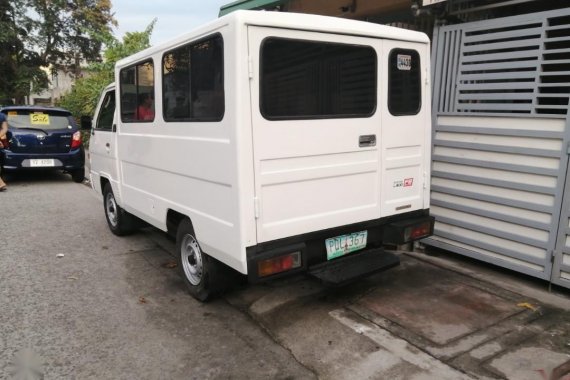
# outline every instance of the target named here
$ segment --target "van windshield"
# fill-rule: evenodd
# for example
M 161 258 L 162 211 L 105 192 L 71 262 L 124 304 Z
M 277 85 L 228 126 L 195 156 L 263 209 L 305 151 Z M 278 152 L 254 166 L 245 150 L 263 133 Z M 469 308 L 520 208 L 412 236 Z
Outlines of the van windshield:
M 9 127 L 16 128 L 29 128 L 47 130 L 54 130 L 67 129 L 74 125 L 73 121 L 69 113 L 55 111 L 41 110 L 7 110 L 2 112 L 6 114 Z

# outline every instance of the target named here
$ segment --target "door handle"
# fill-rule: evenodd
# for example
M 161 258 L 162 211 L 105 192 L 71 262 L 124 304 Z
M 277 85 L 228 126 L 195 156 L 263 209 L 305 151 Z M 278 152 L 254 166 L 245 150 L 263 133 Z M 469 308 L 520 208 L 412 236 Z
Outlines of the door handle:
M 374 134 L 370 135 L 363 135 L 359 136 L 359 147 L 367 147 L 376 146 L 376 135 Z

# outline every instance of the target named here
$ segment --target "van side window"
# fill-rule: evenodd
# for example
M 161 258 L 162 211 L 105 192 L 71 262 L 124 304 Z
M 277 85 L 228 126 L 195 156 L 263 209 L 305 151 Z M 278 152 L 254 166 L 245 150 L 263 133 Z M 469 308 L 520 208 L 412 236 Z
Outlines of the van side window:
M 98 118 L 96 122 L 95 129 L 99 130 L 112 131 L 113 120 L 115 109 L 115 91 L 110 91 L 105 94 L 104 99 L 102 103 Z
M 394 49 L 390 52 L 389 59 L 389 71 L 388 75 L 389 79 L 388 88 L 388 108 L 391 114 L 395 116 L 412 115 L 419 113 L 421 106 L 421 69 L 419 53 L 417 51 L 408 49 Z
M 224 86 L 223 37 L 218 34 L 212 37 L 188 44 L 165 53 L 162 60 L 163 70 L 163 112 L 164 120 L 168 122 L 185 121 L 221 121 L 225 112 Z
M 260 106 L 262 115 L 268 120 L 301 119 L 369 117 L 373 115 L 376 109 L 377 97 L 377 56 L 373 47 L 280 38 L 267 38 L 261 45 L 261 63 Z
M 120 90 L 121 112 L 121 120 L 124 122 L 152 122 L 154 119 L 154 69 L 152 61 L 149 61 L 124 69 L 120 71 Z

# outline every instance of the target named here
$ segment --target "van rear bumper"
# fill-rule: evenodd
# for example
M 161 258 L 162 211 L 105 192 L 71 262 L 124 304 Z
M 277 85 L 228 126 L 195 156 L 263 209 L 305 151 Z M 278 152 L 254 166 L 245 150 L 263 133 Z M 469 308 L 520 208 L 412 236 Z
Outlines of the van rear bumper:
M 425 238 L 433 234 L 434 218 L 429 215 L 429 209 L 425 209 L 389 217 L 309 233 L 263 243 L 247 248 L 248 280 L 253 283 L 278 278 L 327 266 L 328 264 L 338 266 L 335 262 L 372 250 L 376 250 L 378 255 L 390 254 L 378 249 L 387 244 L 397 245 Z M 331 260 L 327 260 L 327 252 L 324 240 L 331 238 L 349 234 L 360 231 L 367 231 L 367 242 L 365 248 Z M 269 275 L 260 275 L 260 268 L 269 261 L 275 262 L 276 267 L 277 265 L 294 262 L 299 264 L 282 272 Z M 289 259 L 286 255 L 294 255 L 295 259 Z M 301 258 L 300 263 L 296 259 L 298 254 Z M 386 260 L 391 266 L 393 266 L 392 261 Z

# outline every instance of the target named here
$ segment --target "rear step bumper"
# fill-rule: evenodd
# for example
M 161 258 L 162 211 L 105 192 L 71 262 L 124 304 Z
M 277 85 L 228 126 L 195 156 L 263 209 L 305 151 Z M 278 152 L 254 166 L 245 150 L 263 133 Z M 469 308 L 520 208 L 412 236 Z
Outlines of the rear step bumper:
M 254 246 L 248 247 L 246 251 L 248 280 L 252 283 L 256 283 L 288 276 L 304 272 L 313 272 L 313 276 L 320 277 L 325 281 L 332 284 L 347 281 L 356 276 L 362 277 L 398 265 L 398 261 L 392 253 L 378 248 L 386 244 L 397 245 L 427 237 L 433 233 L 434 218 L 429 215 L 429 209 L 423 209 L 392 216 L 354 224 L 340 226 L 329 229 L 311 232 L 273 241 L 260 243 Z M 367 237 L 366 248 L 331 260 L 327 250 L 327 239 L 338 237 L 361 231 L 367 231 Z M 359 260 L 364 260 L 363 265 L 359 264 Z M 339 273 L 346 270 L 346 274 Z
M 327 285 L 339 286 L 350 282 L 394 267 L 400 265 L 400 260 L 397 255 L 382 248 L 367 250 L 360 253 L 351 255 L 331 261 L 322 263 L 308 268 L 308 273 L 317 278 Z

